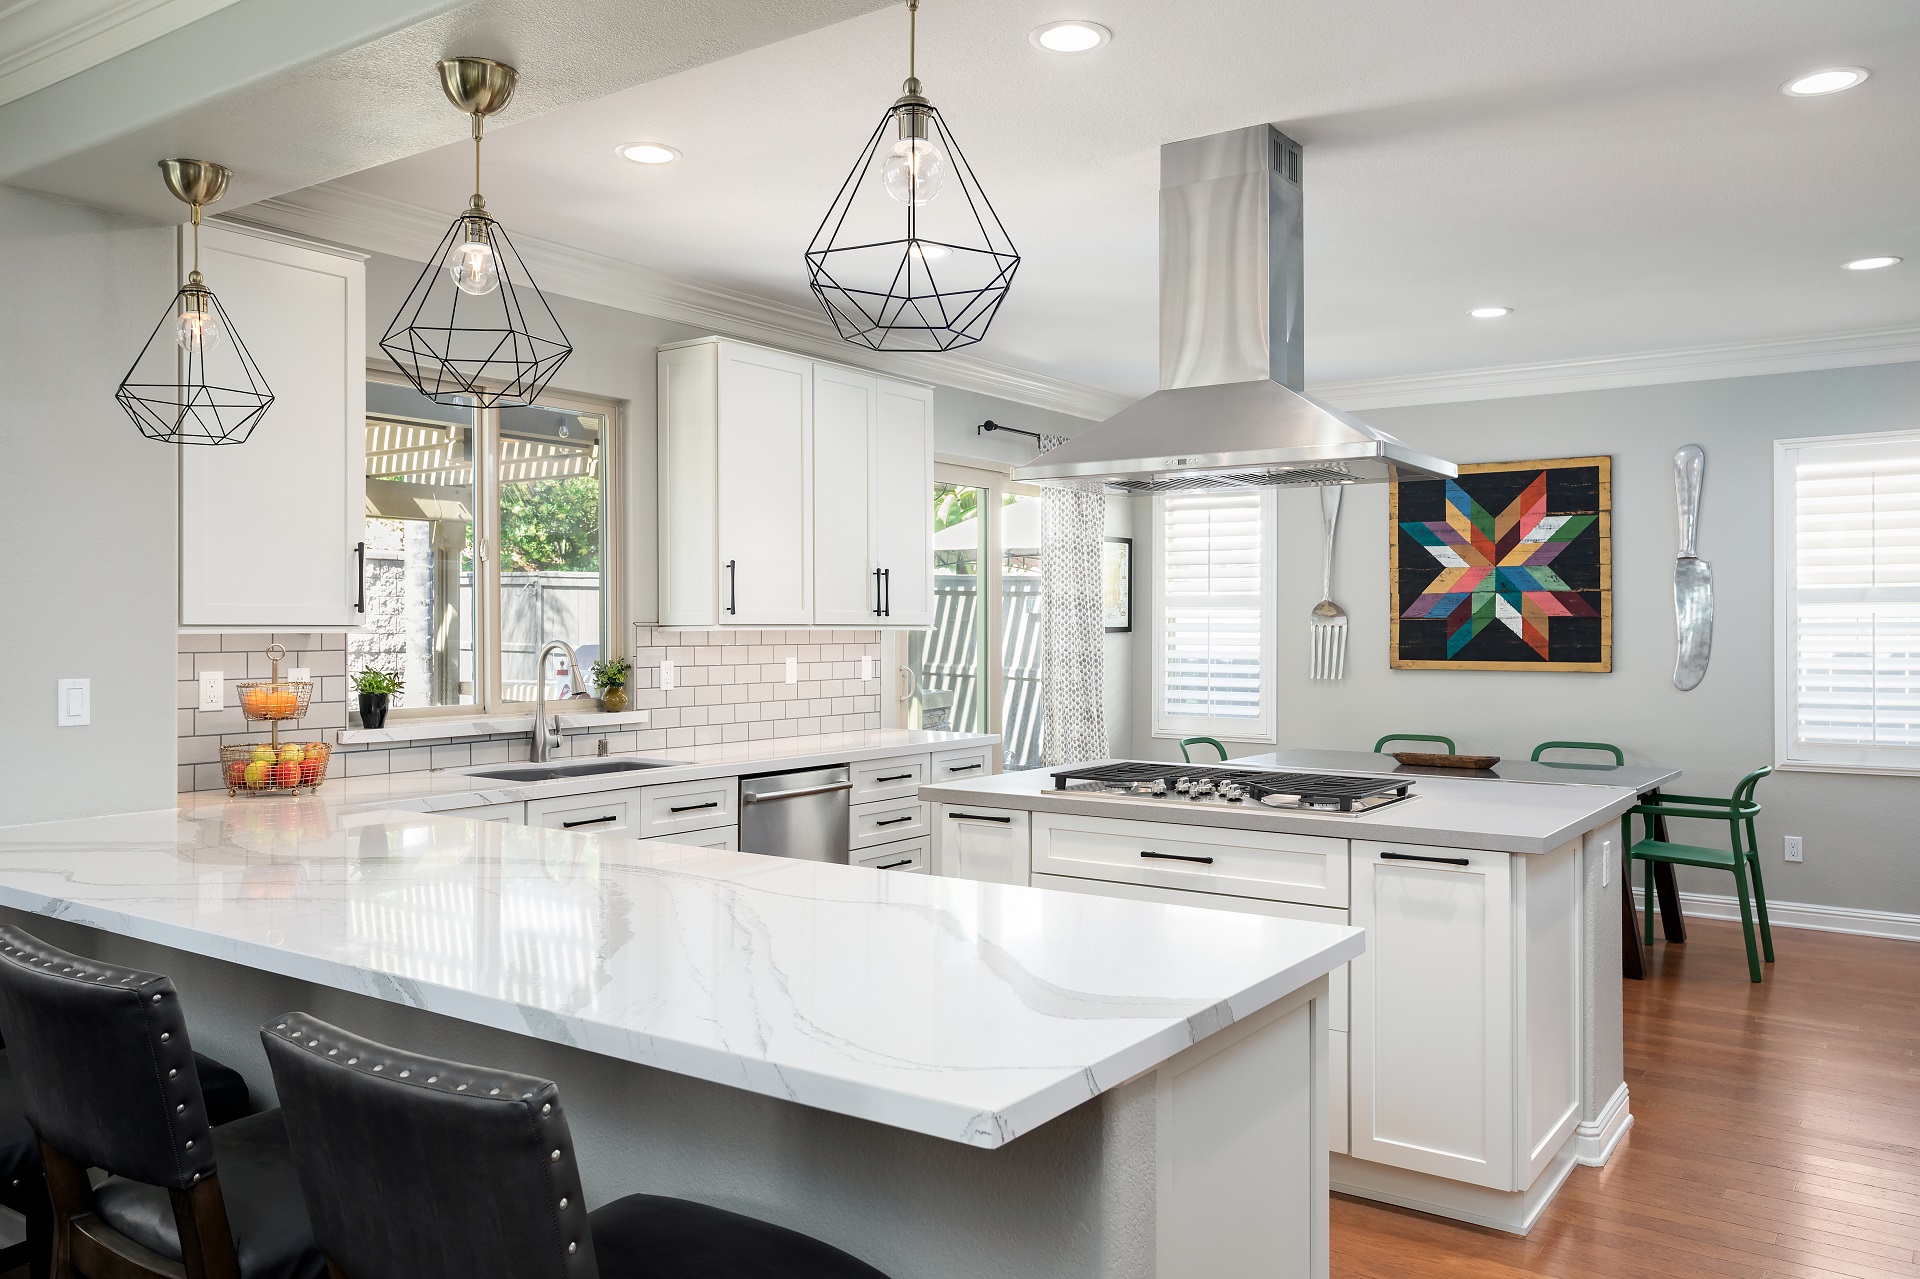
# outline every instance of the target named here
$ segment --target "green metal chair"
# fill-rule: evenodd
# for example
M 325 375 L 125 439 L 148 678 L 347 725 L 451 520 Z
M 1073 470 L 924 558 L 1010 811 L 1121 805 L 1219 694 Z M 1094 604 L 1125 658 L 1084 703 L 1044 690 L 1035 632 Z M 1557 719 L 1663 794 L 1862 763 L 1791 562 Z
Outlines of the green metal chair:
M 1774 957 L 1753 819 L 1761 807 L 1751 798 L 1758 781 L 1774 771 L 1767 765 L 1743 777 L 1730 799 L 1681 795 L 1662 795 L 1659 802 L 1635 805 L 1622 816 L 1622 844 L 1627 848 L 1629 873 L 1633 858 L 1647 863 L 1645 882 L 1649 907 L 1655 895 L 1654 869 L 1656 863 L 1694 866 L 1729 871 L 1735 879 L 1751 982 L 1762 982 L 1762 972 L 1755 944 L 1753 917 L 1756 906 L 1765 961 L 1772 963 Z M 1729 823 L 1731 849 L 1719 849 L 1653 839 L 1655 818 L 1689 818 Z M 1644 838 L 1636 845 L 1631 838 L 1631 818 L 1641 814 Z M 1645 911 L 1645 944 L 1653 944 L 1653 911 Z M 1752 880 L 1752 898 L 1749 902 L 1748 874 Z
M 1375 754 L 1384 753 L 1383 748 L 1390 742 L 1428 742 L 1445 744 L 1447 754 L 1458 754 L 1454 740 L 1446 736 L 1406 733 L 1396 733 L 1382 736 L 1376 743 L 1373 749 Z
M 1543 753 L 1555 749 L 1598 751 L 1610 753 L 1613 757 L 1616 765 L 1624 766 L 1624 754 L 1621 748 L 1608 743 L 1575 741 L 1548 741 L 1540 744 L 1534 748 L 1530 760 L 1538 763 Z
M 1222 743 L 1214 738 L 1206 736 L 1197 736 L 1181 740 L 1179 744 L 1182 751 L 1184 762 L 1193 763 L 1188 749 L 1190 746 L 1204 744 L 1212 747 L 1217 751 L 1222 762 L 1226 761 L 1228 757 L 1228 751 Z

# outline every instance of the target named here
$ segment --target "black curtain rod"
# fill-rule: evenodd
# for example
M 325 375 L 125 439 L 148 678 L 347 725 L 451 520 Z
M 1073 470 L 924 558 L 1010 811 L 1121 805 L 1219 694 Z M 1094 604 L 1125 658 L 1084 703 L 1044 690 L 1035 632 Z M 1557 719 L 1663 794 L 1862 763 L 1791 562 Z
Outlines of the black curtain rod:
M 1036 448 L 1043 448 L 1040 434 L 1036 432 L 1002 426 L 991 420 L 987 420 L 975 427 L 977 436 L 984 432 L 1005 432 L 1025 436 L 1033 440 Z

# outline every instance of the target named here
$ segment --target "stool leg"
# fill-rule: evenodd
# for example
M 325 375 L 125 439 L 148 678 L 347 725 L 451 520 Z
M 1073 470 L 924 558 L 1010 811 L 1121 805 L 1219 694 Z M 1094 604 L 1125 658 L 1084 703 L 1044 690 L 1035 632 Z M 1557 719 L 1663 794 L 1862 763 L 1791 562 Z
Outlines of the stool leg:
M 1769 963 L 1774 962 L 1774 953 L 1771 938 L 1767 904 L 1764 891 L 1760 866 L 1757 854 L 1747 854 L 1746 858 L 1751 873 L 1753 890 L 1765 960 Z
M 1655 862 L 1649 859 L 1644 861 L 1645 871 L 1645 899 L 1643 904 L 1644 924 L 1644 944 L 1650 948 L 1654 942 L 1654 919 L 1657 908 L 1657 902 L 1655 878 Z
M 1762 982 L 1762 977 L 1755 940 L 1753 920 L 1746 877 L 1744 870 L 1744 857 L 1737 857 L 1733 868 L 1741 917 L 1744 941 L 1751 981 L 1757 983 Z

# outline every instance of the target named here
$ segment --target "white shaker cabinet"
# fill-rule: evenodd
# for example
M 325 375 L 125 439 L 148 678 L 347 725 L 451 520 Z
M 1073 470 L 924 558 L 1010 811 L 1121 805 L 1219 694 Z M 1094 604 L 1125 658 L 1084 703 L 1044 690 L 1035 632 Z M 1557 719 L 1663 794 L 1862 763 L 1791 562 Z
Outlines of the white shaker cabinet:
M 934 607 L 931 503 L 934 483 L 933 404 L 931 387 L 880 380 L 874 443 L 872 517 L 874 537 L 871 561 L 880 574 L 882 624 L 899 627 L 932 626 Z
M 999 809 L 976 805 L 936 805 L 933 813 L 934 867 L 937 874 L 950 877 L 1025 885 L 1031 879 L 1031 814 L 1023 810 Z
M 201 228 L 202 269 L 276 398 L 243 445 L 184 446 L 179 449 L 179 624 L 184 627 L 296 631 L 337 630 L 359 625 L 364 519 L 365 268 L 362 257 L 224 227 Z M 181 277 L 191 268 L 190 240 L 182 236 Z
M 876 485 L 874 449 L 879 415 L 879 379 L 870 374 L 819 363 L 812 370 L 814 406 L 814 529 L 815 623 L 824 626 L 872 626 L 880 616 L 882 596 L 880 576 L 872 557 L 876 535 L 873 498 Z

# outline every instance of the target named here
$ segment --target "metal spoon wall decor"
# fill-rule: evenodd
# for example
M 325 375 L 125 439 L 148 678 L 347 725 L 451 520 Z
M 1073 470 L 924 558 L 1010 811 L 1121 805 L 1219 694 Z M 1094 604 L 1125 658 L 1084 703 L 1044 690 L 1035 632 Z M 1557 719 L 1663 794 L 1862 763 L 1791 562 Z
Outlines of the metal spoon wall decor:
M 1679 533 L 1679 549 L 1674 572 L 1674 596 L 1677 648 L 1673 682 L 1676 688 L 1686 692 L 1700 685 L 1710 660 L 1713 624 L 1712 567 L 1697 555 L 1699 510 L 1704 474 L 1704 449 L 1693 443 L 1677 449 L 1673 462 Z

